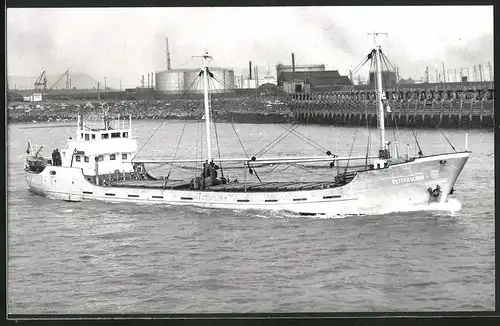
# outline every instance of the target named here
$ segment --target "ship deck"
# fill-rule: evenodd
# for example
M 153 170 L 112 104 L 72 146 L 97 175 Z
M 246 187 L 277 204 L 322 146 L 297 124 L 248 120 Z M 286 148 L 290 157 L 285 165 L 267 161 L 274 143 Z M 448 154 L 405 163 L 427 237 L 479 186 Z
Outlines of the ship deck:
M 219 191 L 230 192 L 254 192 L 289 191 L 312 190 L 327 189 L 341 186 L 351 181 L 354 175 L 348 175 L 344 182 L 326 181 L 319 182 L 315 181 L 310 182 L 300 181 L 264 182 L 247 182 L 246 184 L 241 182 L 216 185 L 208 187 L 203 191 L 215 192 Z M 163 189 L 190 190 L 190 181 L 182 180 L 171 180 L 165 186 L 165 180 L 131 180 L 113 181 L 109 186 L 118 187 L 142 188 L 157 189 Z

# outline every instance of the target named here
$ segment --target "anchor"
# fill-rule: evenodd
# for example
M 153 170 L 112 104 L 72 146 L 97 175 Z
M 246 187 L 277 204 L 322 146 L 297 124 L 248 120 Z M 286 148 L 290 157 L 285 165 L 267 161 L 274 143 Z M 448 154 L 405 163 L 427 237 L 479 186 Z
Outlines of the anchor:
M 438 202 L 440 196 L 442 191 L 441 192 L 441 187 L 438 185 L 437 184 L 435 189 L 432 189 L 430 186 L 427 190 L 429 194 L 429 203 L 434 202 Z

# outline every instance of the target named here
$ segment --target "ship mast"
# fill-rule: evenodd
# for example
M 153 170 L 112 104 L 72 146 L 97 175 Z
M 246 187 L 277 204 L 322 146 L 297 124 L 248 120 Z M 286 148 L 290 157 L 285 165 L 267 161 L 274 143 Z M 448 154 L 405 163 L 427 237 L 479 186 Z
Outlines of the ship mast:
M 205 54 L 202 56 L 204 81 L 204 101 L 205 115 L 206 127 L 207 149 L 208 161 L 210 162 L 212 158 L 211 153 L 211 149 L 210 126 L 210 121 L 209 98 L 208 94 L 209 82 L 207 59 L 213 58 L 208 55 L 208 51 L 205 51 Z
M 375 68 L 376 80 L 376 87 L 378 115 L 378 126 L 380 134 L 380 140 L 381 142 L 379 154 L 380 158 L 389 158 L 389 154 L 386 147 L 385 136 L 385 118 L 384 109 L 382 101 L 383 96 L 382 81 L 382 69 L 381 65 L 380 52 L 381 48 L 376 43 L 376 37 L 381 34 L 387 35 L 387 33 L 382 33 L 375 32 L 371 33 L 368 33 L 368 35 L 373 35 L 374 41 Z

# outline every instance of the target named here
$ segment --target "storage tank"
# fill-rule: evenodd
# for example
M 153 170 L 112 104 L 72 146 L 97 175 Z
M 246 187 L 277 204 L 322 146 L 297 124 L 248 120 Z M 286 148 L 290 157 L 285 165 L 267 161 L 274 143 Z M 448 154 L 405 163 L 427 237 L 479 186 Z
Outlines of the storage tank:
M 196 80 L 201 70 L 202 69 L 190 69 L 184 71 L 184 90 L 188 90 L 189 88 L 189 92 L 199 92 L 200 89 L 203 90 L 203 79 L 201 75 L 199 80 Z
M 209 69 L 214 75 L 217 80 L 213 80 L 213 83 L 210 85 L 212 90 L 214 87 L 220 92 L 232 92 L 235 88 L 235 84 L 234 71 L 230 69 L 224 68 L 213 67 Z
M 215 79 L 211 79 L 209 82 L 209 89 L 213 90 L 220 93 L 229 92 L 233 91 L 235 87 L 234 72 L 233 70 L 225 68 L 213 67 L 209 67 L 209 69 L 212 73 Z M 185 89 L 187 89 L 193 82 L 197 77 L 200 71 L 199 69 L 185 72 Z M 191 90 L 202 93 L 204 89 L 203 78 L 200 77 L 200 82 L 195 82 L 192 86 Z
M 171 70 L 167 71 L 163 71 L 156 73 L 156 90 L 160 92 L 171 93 L 180 93 L 184 91 L 185 79 L 184 70 Z

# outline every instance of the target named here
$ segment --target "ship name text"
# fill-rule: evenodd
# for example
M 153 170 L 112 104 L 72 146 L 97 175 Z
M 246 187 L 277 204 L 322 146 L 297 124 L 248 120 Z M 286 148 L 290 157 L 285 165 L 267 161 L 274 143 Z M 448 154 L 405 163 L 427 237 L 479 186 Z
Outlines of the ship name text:
M 425 178 L 426 177 L 422 174 L 418 175 L 416 175 L 412 176 L 399 178 L 391 180 L 393 185 L 398 185 L 408 183 L 420 181 L 423 181 Z

